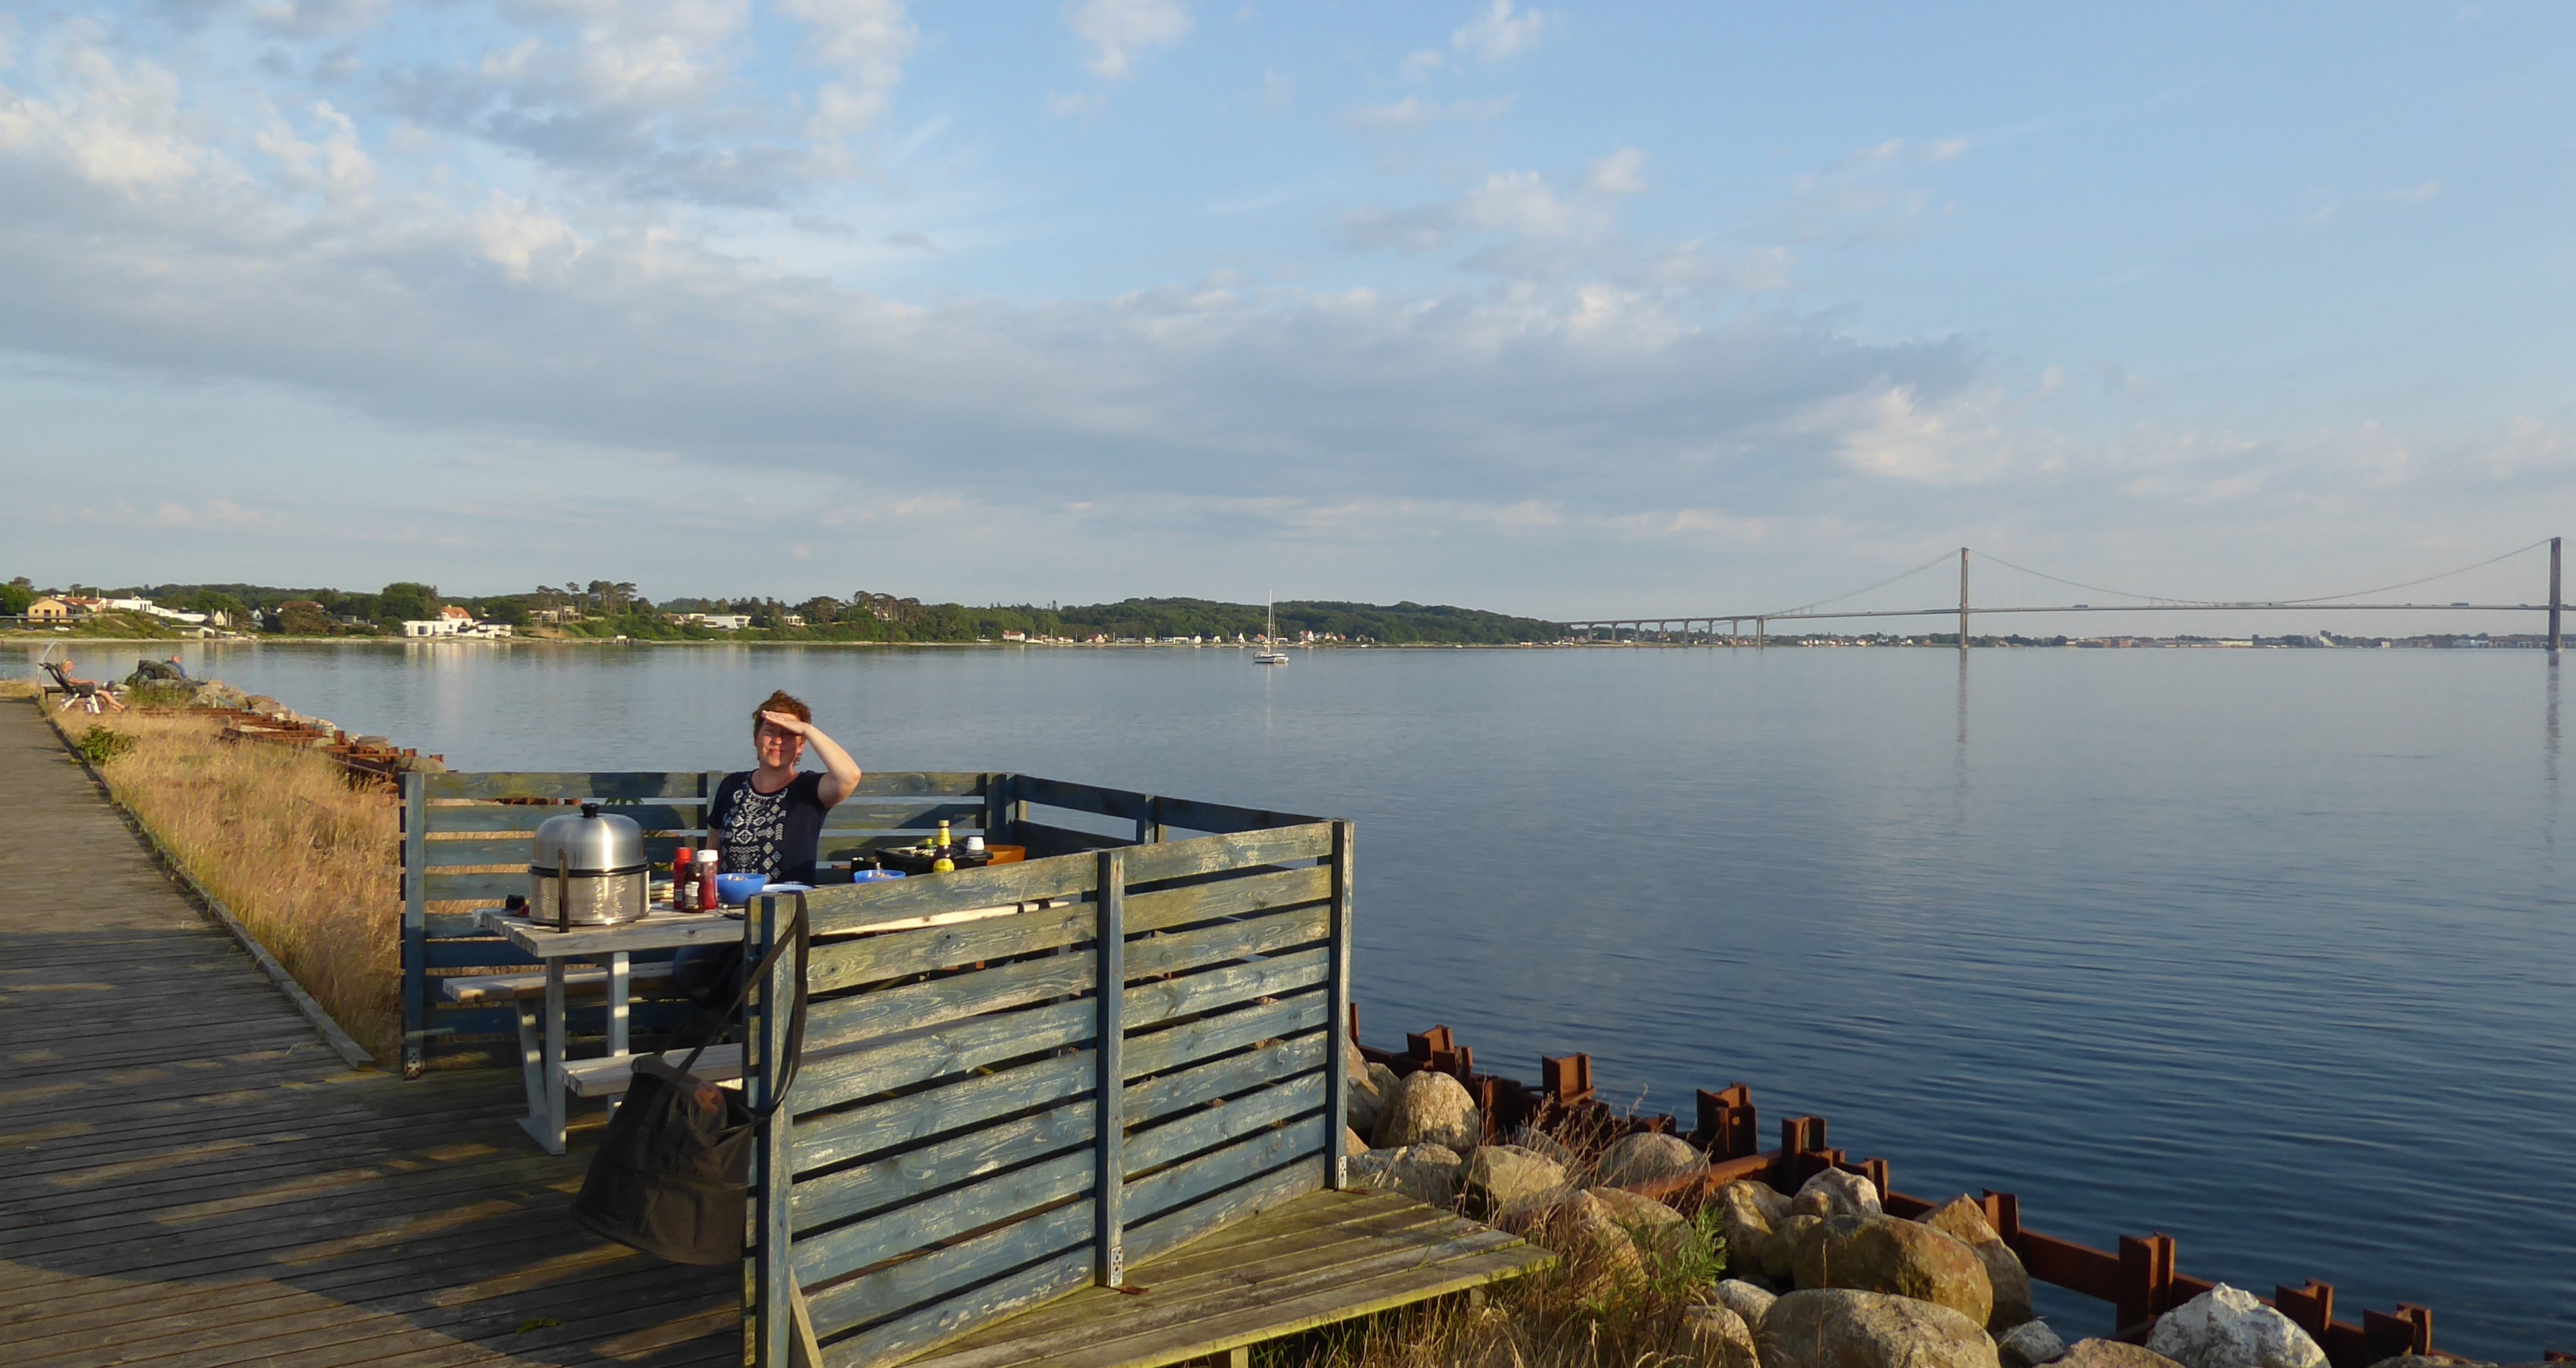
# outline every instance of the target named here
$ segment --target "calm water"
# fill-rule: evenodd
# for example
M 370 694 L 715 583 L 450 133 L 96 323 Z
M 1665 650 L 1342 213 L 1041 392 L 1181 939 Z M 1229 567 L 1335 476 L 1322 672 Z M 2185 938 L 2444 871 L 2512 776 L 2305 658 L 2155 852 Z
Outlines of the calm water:
M 2567 1014 L 2575 974 L 2555 670 L 2540 653 L 2170 651 L 1849 651 L 1335 652 L 1262 671 L 1237 652 L 449 647 L 191 647 L 190 667 L 473 769 L 744 767 L 750 706 L 772 686 L 789 688 L 871 769 L 1002 769 L 1358 819 L 1361 824 L 1357 992 L 1373 1043 L 1446 1021 L 1489 1067 L 1534 1079 L 1539 1055 L 1589 1050 L 1604 1092 L 1688 1117 L 1693 1088 L 1749 1082 L 1765 1117 L 1828 1115 L 1835 1144 L 1891 1160 L 1898 1187 L 1928 1197 L 1992 1187 L 2020 1192 L 2028 1225 L 2107 1248 L 2119 1231 L 2174 1234 L 2184 1270 L 2257 1290 L 2314 1277 L 2337 1284 L 2347 1319 L 2402 1297 L 2435 1305 L 2440 1345 L 2509 1361 L 2576 1344 L 2576 1067 Z M 2100 1331 L 2109 1314 L 2071 1297 L 2055 1305 L 2061 1329 Z

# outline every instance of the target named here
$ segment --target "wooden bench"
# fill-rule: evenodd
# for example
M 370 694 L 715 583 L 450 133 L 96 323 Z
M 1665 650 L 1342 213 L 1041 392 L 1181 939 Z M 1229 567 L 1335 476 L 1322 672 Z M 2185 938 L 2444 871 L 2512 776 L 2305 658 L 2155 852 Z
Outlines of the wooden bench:
M 521 1062 L 533 1114 L 545 1100 L 537 1090 L 544 1085 L 537 1062 L 543 1055 L 543 1012 L 547 975 L 542 969 L 531 972 L 436 978 L 441 998 L 462 1008 L 510 1008 L 515 1015 Z M 605 969 L 575 970 L 564 975 L 566 1001 L 606 999 L 609 975 Z M 629 992 L 668 986 L 671 976 L 670 961 L 650 961 L 632 965 L 628 971 Z M 617 1065 L 614 1086 L 594 1091 L 577 1089 L 578 1095 L 586 1097 L 615 1095 L 624 1091 L 631 1070 L 625 1057 L 582 1062 Z M 739 1051 L 737 1046 L 733 1072 L 739 1073 Z
M 466 1006 L 504 1007 L 543 999 L 546 975 L 540 970 L 526 973 L 446 977 L 437 980 L 444 1000 Z M 605 997 L 608 976 L 606 970 L 584 970 L 567 973 L 565 981 L 567 997 Z M 630 992 L 667 985 L 670 975 L 668 961 L 637 963 L 629 969 Z
M 629 1055 L 567 1061 L 560 1070 L 561 1085 L 575 1096 L 588 1099 L 621 1095 L 631 1083 L 633 1066 L 639 1056 Z M 736 1083 L 742 1074 L 742 1046 L 738 1043 L 726 1042 L 708 1045 L 690 1072 L 697 1077 L 720 1083 Z M 676 1067 L 688 1058 L 689 1049 L 676 1049 L 664 1052 L 661 1058 Z

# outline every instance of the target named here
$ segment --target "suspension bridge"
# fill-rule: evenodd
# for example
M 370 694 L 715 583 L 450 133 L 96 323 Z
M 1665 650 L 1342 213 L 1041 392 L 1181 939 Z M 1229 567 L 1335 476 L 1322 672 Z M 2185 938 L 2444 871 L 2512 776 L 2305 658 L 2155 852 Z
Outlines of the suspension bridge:
M 2331 595 L 2263 600 L 2216 600 L 2131 593 L 2065 579 L 1962 547 L 1863 588 L 1803 605 L 1764 612 L 1728 612 L 1569 621 L 1563 624 L 1567 638 L 1579 641 L 1641 642 L 1651 640 L 1763 646 L 1775 624 L 1870 619 L 1957 618 L 1957 646 L 1964 651 L 1972 643 L 1972 615 L 2176 612 L 2317 612 L 2546 613 L 2546 648 L 2555 654 L 2561 647 L 2562 538 L 2551 537 L 2474 564 L 2407 581 Z M 2547 592 L 2544 602 L 2400 601 L 2380 598 L 2502 565 L 2547 548 Z M 2083 602 L 1975 604 L 1972 600 L 1972 560 L 2023 577 L 2025 583 L 2092 595 Z M 1935 606 L 1875 606 L 1858 602 L 1898 586 L 1912 583 L 1955 562 L 1957 570 L 1957 600 Z

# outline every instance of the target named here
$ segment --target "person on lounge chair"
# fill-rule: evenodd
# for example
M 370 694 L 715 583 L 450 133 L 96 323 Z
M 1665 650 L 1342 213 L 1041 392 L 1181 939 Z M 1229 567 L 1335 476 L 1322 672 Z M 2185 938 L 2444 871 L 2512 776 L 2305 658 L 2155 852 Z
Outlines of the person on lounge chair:
M 60 708 L 67 710 L 79 703 L 91 714 L 99 714 L 102 701 L 119 713 L 126 710 L 126 704 L 114 693 L 113 686 L 75 677 L 70 673 L 76 666 L 76 661 L 67 657 L 59 663 L 45 662 L 44 667 L 64 693 Z

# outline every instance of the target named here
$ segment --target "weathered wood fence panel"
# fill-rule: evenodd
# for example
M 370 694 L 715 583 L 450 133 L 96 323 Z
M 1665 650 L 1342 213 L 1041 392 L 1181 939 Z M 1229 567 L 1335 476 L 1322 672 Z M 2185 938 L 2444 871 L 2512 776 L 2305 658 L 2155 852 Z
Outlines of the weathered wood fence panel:
M 464 1006 L 440 1000 L 436 980 L 447 973 L 536 968 L 535 962 L 473 924 L 471 918 L 435 909 L 497 905 L 510 894 L 526 892 L 529 842 L 537 826 L 581 801 L 600 801 L 643 827 L 648 858 L 666 863 L 680 846 L 706 844 L 706 807 L 723 772 L 454 773 L 402 775 L 401 893 L 403 898 L 402 975 L 405 1074 L 416 1077 L 442 1044 L 508 1037 L 516 1025 L 508 1008 Z M 819 844 L 820 858 L 830 862 L 918 840 L 946 819 L 958 838 L 993 831 L 1009 776 L 972 772 L 900 772 L 866 775 L 856 795 L 831 811 Z M 577 1036 L 602 1030 L 604 1008 L 575 1008 L 568 1029 Z M 637 1023 L 650 1029 L 661 1021 L 650 1006 L 638 1009 Z M 661 951 L 636 955 L 639 965 L 669 958 Z
M 1125 1266 L 1300 1194 L 1338 1183 L 1346 1156 L 1336 1110 L 1348 1046 L 1349 824 L 1298 819 L 1258 828 L 1278 814 L 1161 799 L 1020 776 L 989 776 L 997 827 L 1036 853 L 1049 842 L 1078 848 L 1027 862 L 901 882 L 822 888 L 806 900 L 812 930 L 805 1057 L 763 1151 L 745 1307 L 757 1363 L 783 1366 L 806 1333 L 832 1368 L 865 1368 L 907 1357 L 1009 1313 L 1087 1284 L 1118 1285 Z M 745 1085 L 755 1106 L 771 1100 L 794 974 L 786 963 L 755 991 Z M 1133 821 L 1141 844 L 1032 822 L 1023 804 Z M 748 920 L 748 953 L 763 951 L 794 904 L 764 897 Z M 872 931 L 889 923 L 1040 904 L 982 920 Z M 1219 835 L 1155 842 L 1170 830 L 1235 825 Z

